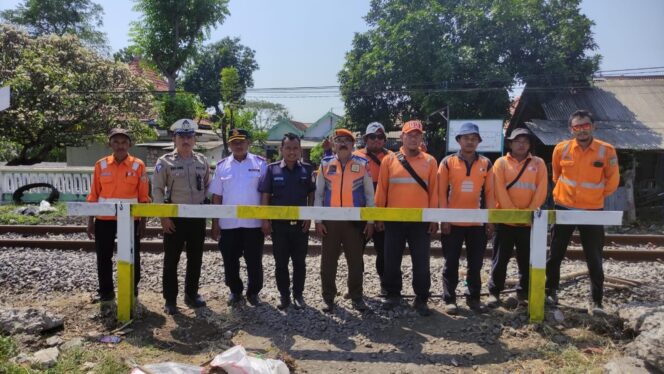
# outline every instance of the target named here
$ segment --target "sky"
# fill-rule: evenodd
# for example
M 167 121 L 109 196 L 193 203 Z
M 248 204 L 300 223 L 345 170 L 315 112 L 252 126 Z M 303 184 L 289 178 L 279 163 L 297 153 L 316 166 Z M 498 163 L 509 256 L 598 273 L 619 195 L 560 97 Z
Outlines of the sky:
M 254 88 L 338 86 L 337 74 L 342 68 L 346 52 L 350 50 L 354 33 L 367 31 L 367 26 L 363 19 L 369 8 L 369 0 L 230 0 L 230 17 L 213 31 L 208 42 L 213 42 L 228 36 L 241 38 L 241 43 L 256 51 L 256 59 L 260 69 L 254 73 Z M 580 10 L 596 23 L 593 29 L 595 40 L 599 47 L 598 51 L 603 57 L 600 70 L 610 70 L 664 66 L 664 0 L 584 0 Z M 313 122 L 330 110 L 340 115 L 344 113 L 343 103 L 337 94 L 324 93 L 316 96 L 283 98 L 283 94 L 269 94 L 254 92 L 247 95 L 248 99 L 262 99 L 285 104 L 294 119 L 303 122 Z M 113 52 L 130 44 L 128 33 L 130 21 L 138 19 L 139 14 L 132 11 L 133 0 L 96 0 L 105 10 L 103 31 L 107 33 Z M 0 0 L 0 9 L 14 8 L 23 0 Z

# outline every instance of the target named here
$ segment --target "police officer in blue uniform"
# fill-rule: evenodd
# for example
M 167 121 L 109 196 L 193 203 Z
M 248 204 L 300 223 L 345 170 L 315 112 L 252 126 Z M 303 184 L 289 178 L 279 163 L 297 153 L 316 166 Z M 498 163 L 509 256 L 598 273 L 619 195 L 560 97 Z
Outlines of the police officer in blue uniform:
M 290 206 L 309 206 L 313 205 L 315 187 L 312 165 L 301 161 L 302 151 L 299 136 L 288 132 L 282 138 L 280 151 L 282 156 L 282 160 L 269 164 L 266 172 L 260 181 L 258 190 L 262 193 L 261 200 L 261 205 Z M 278 308 L 282 310 L 287 308 L 291 304 L 290 279 L 288 265 L 291 258 L 293 265 L 293 303 L 296 310 L 304 307 L 303 293 L 306 275 L 306 259 L 308 248 L 308 236 L 311 220 L 263 220 L 262 229 L 264 234 L 272 236 L 274 257 L 276 266 L 275 274 L 277 286 L 281 296 Z
M 219 240 L 219 248 L 222 254 L 225 278 L 225 283 L 231 291 L 228 301 L 228 305 L 236 305 L 241 302 L 244 285 L 240 277 L 240 258 L 244 257 L 247 269 L 248 277 L 246 292 L 247 300 L 251 305 L 256 306 L 260 303 L 259 294 L 263 286 L 263 279 L 262 256 L 264 244 L 264 236 L 262 232 L 262 221 L 257 219 L 212 219 L 212 236 L 215 240 Z M 230 129 L 228 139 L 232 154 L 218 162 L 210 188 L 213 204 L 232 205 L 261 205 L 261 195 L 258 189 L 259 179 L 265 172 L 267 164 L 264 158 L 248 152 L 250 144 L 250 133 L 243 129 Z

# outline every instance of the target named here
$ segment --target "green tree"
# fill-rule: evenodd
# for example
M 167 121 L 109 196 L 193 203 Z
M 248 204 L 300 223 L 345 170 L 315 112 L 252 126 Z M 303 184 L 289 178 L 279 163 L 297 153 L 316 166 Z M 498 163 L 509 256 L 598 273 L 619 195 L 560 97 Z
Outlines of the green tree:
M 61 36 L 68 33 L 76 35 L 89 46 L 99 51 L 105 52 L 108 50 L 106 34 L 98 29 L 103 26 L 103 16 L 104 12 L 102 6 L 90 0 L 25 0 L 15 8 L 0 12 L 0 17 L 10 23 L 25 27 L 30 35 L 35 36 L 54 34 Z
M 186 0 L 172 1 L 150 0 L 137 0 L 133 9 L 143 14 L 140 20 L 132 23 L 130 31 L 131 39 L 142 56 L 152 62 L 168 80 L 170 92 L 175 92 L 178 73 L 187 60 L 191 58 L 215 25 L 222 22 L 229 13 L 227 6 L 229 0 Z
M 255 113 L 254 124 L 254 128 L 260 130 L 267 130 L 281 118 L 292 118 L 288 110 L 283 104 L 260 100 L 254 101 L 247 101 L 244 106 L 245 110 L 253 111 Z
M 426 121 L 429 149 L 436 155 L 441 155 L 445 123 L 442 116 L 432 114 L 449 105 L 453 118 L 507 118 L 510 88 L 520 81 L 530 84 L 554 83 L 558 85 L 585 84 L 597 66 L 598 58 L 586 56 L 586 52 L 595 48 L 590 29 L 592 22 L 579 12 L 579 0 L 561 1 L 531 0 L 372 0 L 369 12 L 365 18 L 370 28 L 367 32 L 356 34 L 339 78 L 351 128 L 361 130 L 370 121 L 380 121 L 390 127 L 396 122 L 416 118 Z
M 205 106 L 215 108 L 217 116 L 222 117 L 224 113 L 219 104 L 222 100 L 219 75 L 223 68 L 233 67 L 237 69 L 239 77 L 239 88 L 244 96 L 248 87 L 253 87 L 253 79 L 252 74 L 259 68 L 254 58 L 255 51 L 241 44 L 239 38 L 225 38 L 219 41 L 203 47 L 193 58 L 191 63 L 184 67 L 184 76 L 182 82 L 183 87 L 186 91 L 198 94 Z
M 199 119 L 206 117 L 205 108 L 198 98 L 194 95 L 189 93 L 181 93 L 179 92 L 174 95 L 163 95 L 159 98 L 157 107 L 158 109 L 158 124 L 161 129 L 169 129 L 172 124 L 176 121 L 183 118 Z
M 220 96 L 223 106 L 224 115 L 221 119 L 221 124 L 220 129 L 222 138 L 224 145 L 224 149 L 227 150 L 227 129 L 232 129 L 236 127 L 235 120 L 235 114 L 241 108 L 244 98 L 244 92 L 241 87 L 238 69 L 234 67 L 227 67 L 222 69 L 219 75 Z
M 42 161 L 55 149 L 67 146 L 81 146 L 96 138 L 103 137 L 111 127 L 125 127 L 136 131 L 137 141 L 151 132 L 140 120 L 153 117 L 152 98 L 147 91 L 148 83 L 139 77 L 134 76 L 124 64 L 113 63 L 84 47 L 78 38 L 69 34 L 61 37 L 53 35 L 31 38 L 25 33 L 0 24 L 0 66 L 12 68 L 0 70 L 0 86 L 9 85 L 12 90 L 11 107 L 0 113 L 0 142 L 10 141 L 18 146 L 16 157 L 10 160 L 9 164 L 31 164 Z

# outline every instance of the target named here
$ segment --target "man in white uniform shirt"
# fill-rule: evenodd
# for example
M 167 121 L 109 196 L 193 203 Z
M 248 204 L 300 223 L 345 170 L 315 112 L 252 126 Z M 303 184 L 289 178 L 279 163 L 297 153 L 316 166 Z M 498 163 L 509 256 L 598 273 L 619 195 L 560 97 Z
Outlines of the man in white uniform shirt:
M 248 277 L 246 296 L 250 304 L 256 307 L 260 302 L 258 295 L 263 286 L 262 256 L 264 243 L 264 236 L 261 229 L 263 221 L 255 219 L 213 219 L 212 226 L 212 237 L 219 242 L 219 247 L 222 255 L 225 277 L 225 283 L 231 291 L 228 301 L 229 305 L 235 305 L 241 302 L 244 286 L 240 276 L 240 257 L 244 257 L 247 269 Z M 239 129 L 231 129 L 229 133 L 228 139 L 232 155 L 221 160 L 217 165 L 214 177 L 209 189 L 212 194 L 212 203 L 226 205 L 261 205 L 261 194 L 258 190 L 260 177 L 266 172 L 267 163 L 263 158 L 248 152 L 250 141 L 250 135 L 247 130 Z

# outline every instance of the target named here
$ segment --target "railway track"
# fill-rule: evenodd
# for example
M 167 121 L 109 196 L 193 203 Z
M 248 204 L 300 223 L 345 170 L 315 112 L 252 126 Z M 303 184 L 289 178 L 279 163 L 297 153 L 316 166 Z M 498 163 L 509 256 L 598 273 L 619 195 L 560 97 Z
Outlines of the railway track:
M 0 234 L 20 234 L 27 237 L 19 239 L 0 239 L 0 248 L 30 248 L 76 250 L 94 251 L 94 241 L 90 240 L 36 239 L 28 238 L 32 235 L 47 235 L 78 234 L 85 233 L 85 226 L 47 226 L 25 225 L 0 225 Z M 604 257 L 616 260 L 636 262 L 641 261 L 664 261 L 664 250 L 642 250 L 636 249 L 624 250 L 608 248 L 604 250 Z M 607 235 L 607 244 L 612 246 L 627 245 L 631 246 L 640 245 L 653 245 L 659 247 L 664 247 L 664 235 Z M 148 252 L 161 252 L 163 248 L 162 240 L 154 238 L 161 233 L 161 229 L 157 227 L 148 227 L 146 234 L 147 238 L 141 241 L 141 250 Z M 583 251 L 578 249 L 568 249 L 566 258 L 573 259 L 584 259 Z M 318 243 L 310 243 L 309 250 L 310 254 L 319 254 L 322 246 Z M 211 251 L 217 250 L 217 244 L 213 242 L 205 242 L 205 250 Z M 432 256 L 441 256 L 442 252 L 440 246 L 432 246 Z M 271 243 L 266 243 L 265 252 L 271 252 L 272 248 Z M 367 253 L 373 253 L 373 249 L 370 244 L 367 248 Z M 487 257 L 491 257 L 491 251 L 486 252 Z M 438 234 L 432 240 L 440 240 Z M 311 237 L 316 238 L 316 233 L 312 232 Z M 576 236 L 573 240 L 578 243 Z

